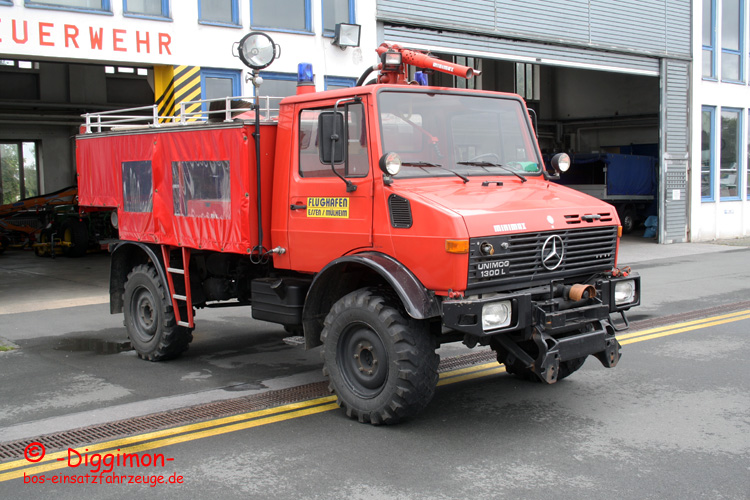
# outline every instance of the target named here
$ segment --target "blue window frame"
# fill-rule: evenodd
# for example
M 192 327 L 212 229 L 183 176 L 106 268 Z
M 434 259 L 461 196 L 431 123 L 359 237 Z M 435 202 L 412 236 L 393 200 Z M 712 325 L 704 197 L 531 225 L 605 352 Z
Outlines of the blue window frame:
M 210 99 L 228 97 L 240 96 L 242 91 L 241 84 L 241 70 L 234 70 L 207 68 L 201 68 L 201 91 L 202 99 Z
M 239 16 L 239 9 L 238 0 L 198 0 L 199 23 L 204 24 L 235 27 L 240 27 Z
M 169 0 L 123 0 L 123 15 L 127 17 L 133 17 L 162 20 L 170 19 L 170 9 Z
M 311 10 L 311 0 L 250 0 L 251 27 L 271 31 L 278 31 L 298 33 L 312 33 Z
M 722 0 L 721 25 L 721 77 L 722 81 L 740 83 L 744 81 L 744 31 L 745 27 L 744 16 L 744 0 Z
M 260 87 L 259 96 L 281 97 L 285 97 L 296 94 L 297 80 L 297 73 L 260 72 L 260 76 L 264 79 Z
M 323 35 L 333 37 L 336 23 L 344 23 L 355 24 L 355 0 L 322 0 L 322 5 Z
M 201 99 L 216 99 L 230 97 L 240 96 L 242 92 L 241 81 L 241 71 L 237 70 L 220 69 L 212 68 L 201 68 Z M 202 108 L 204 113 L 208 111 L 209 103 L 203 103 Z M 220 108 L 224 109 L 223 104 Z
M 704 79 L 716 80 L 716 53 L 715 49 L 716 43 L 716 0 L 703 0 L 702 23 L 702 44 L 703 48 L 702 57 L 702 75 Z
M 719 173 L 720 201 L 741 200 L 741 174 L 742 170 L 741 157 L 741 142 L 743 135 L 743 110 L 734 108 L 721 108 L 721 124 L 719 142 L 720 146 L 719 159 Z
M 13 5 L 13 4 L 12 0 L 0 0 L 0 5 Z
M 324 90 L 330 90 L 337 89 L 354 87 L 356 83 L 356 79 L 347 77 L 325 76 L 324 79 Z
M 715 107 L 707 106 L 702 106 L 702 113 L 701 142 L 701 200 L 704 202 L 710 202 L 714 201 L 714 189 L 715 153 L 714 149 L 715 139 Z
M 68 10 L 112 15 L 110 0 L 24 0 L 26 7 L 33 8 L 38 8 L 58 10 Z

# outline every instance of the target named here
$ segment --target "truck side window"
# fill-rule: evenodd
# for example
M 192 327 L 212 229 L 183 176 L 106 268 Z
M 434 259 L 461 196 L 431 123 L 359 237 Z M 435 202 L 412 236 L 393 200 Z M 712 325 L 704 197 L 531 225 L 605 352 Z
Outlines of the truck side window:
M 336 171 L 347 177 L 364 177 L 368 175 L 369 165 L 364 109 L 363 104 L 351 104 L 339 109 L 345 113 L 347 149 L 345 164 L 336 166 Z M 320 113 L 327 111 L 333 111 L 333 108 L 303 110 L 300 114 L 299 121 L 299 172 L 301 177 L 334 177 L 330 164 L 324 164 L 320 162 L 317 125 Z
M 122 162 L 122 175 L 123 209 L 126 212 L 151 212 L 153 203 L 152 176 L 152 166 L 151 161 L 130 161 L 126 162 Z
M 231 208 L 230 161 L 178 161 L 172 163 L 172 172 L 174 211 L 174 215 L 200 218 L 231 219 Z

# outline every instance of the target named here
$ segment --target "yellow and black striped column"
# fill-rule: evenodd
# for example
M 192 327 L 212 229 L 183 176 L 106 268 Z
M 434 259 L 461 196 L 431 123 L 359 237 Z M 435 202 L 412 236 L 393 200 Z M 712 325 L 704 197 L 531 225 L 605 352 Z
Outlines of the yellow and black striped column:
M 197 101 L 201 99 L 201 75 L 199 66 L 181 66 L 154 66 L 155 97 L 159 115 L 166 117 L 175 117 L 179 115 L 180 109 L 179 103 L 183 101 Z M 200 110 L 200 103 L 194 103 L 186 107 L 186 112 L 194 112 Z M 170 121 L 170 118 L 161 118 L 160 122 Z M 198 118 L 190 118 L 186 121 L 196 121 Z

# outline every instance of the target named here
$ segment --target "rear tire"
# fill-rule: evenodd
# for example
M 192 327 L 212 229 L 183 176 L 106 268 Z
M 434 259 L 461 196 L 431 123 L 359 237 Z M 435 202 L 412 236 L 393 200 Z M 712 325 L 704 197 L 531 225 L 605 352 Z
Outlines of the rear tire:
M 86 223 L 80 220 L 71 218 L 64 221 L 60 224 L 59 237 L 63 243 L 69 243 L 69 245 L 63 244 L 62 251 L 65 256 L 77 258 L 86 255 L 88 247 L 88 227 Z
M 175 358 L 188 349 L 189 344 L 192 340 L 191 329 L 177 325 L 174 312 L 168 296 L 155 268 L 151 265 L 140 265 L 133 268 L 125 283 L 124 304 L 125 325 L 133 347 L 141 358 L 150 361 L 157 361 Z
M 439 356 L 435 352 L 435 345 L 425 321 L 417 321 L 407 316 L 396 299 L 384 296 L 379 289 L 360 289 L 345 296 L 336 302 L 327 316 L 321 336 L 323 343 L 324 374 L 329 378 L 329 390 L 338 396 L 338 405 L 345 409 L 347 415 L 364 423 L 381 424 L 393 424 L 418 413 L 427 406 L 434 394 L 438 379 Z
M 625 209 L 620 216 L 620 220 L 622 228 L 623 234 L 628 234 L 632 232 L 635 228 L 636 224 L 636 212 L 632 209 Z
M 42 230 L 39 236 L 39 243 L 48 243 L 52 242 L 52 234 L 53 230 L 51 228 L 47 228 Z M 54 249 L 51 247 L 34 247 L 34 252 L 36 256 L 41 257 L 45 256 L 49 254 L 54 256 Z

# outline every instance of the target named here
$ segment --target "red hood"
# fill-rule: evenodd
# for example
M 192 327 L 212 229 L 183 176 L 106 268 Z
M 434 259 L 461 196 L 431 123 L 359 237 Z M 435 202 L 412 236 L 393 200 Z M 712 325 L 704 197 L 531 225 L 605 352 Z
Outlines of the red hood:
M 459 178 L 446 180 L 430 179 L 431 183 L 410 184 L 407 197 L 419 198 L 428 205 L 439 205 L 460 215 L 464 220 L 470 237 L 486 236 L 499 234 L 571 229 L 596 226 L 608 226 L 620 224 L 615 209 L 606 203 L 578 191 L 538 178 L 531 178 L 525 183 L 514 177 L 493 177 L 489 185 L 482 185 L 488 178 L 472 177 L 466 185 Z M 599 219 L 590 222 L 580 219 L 586 215 L 600 215 Z M 498 180 L 502 181 L 502 187 L 496 184 Z

